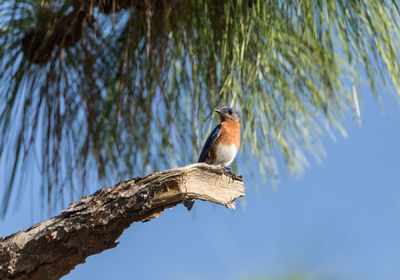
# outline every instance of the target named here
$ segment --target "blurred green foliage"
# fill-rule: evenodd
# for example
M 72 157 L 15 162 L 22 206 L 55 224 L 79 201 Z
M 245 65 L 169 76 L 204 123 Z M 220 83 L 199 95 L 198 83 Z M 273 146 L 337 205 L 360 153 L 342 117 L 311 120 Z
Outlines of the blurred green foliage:
M 8 1 L 0 0 L 0 157 L 9 167 L 9 180 L 5 189 L 0 211 L 4 215 L 16 186 L 22 190 L 30 186 L 21 181 L 36 163 L 42 175 L 42 195 L 48 202 L 55 204 L 68 193 L 73 198 L 85 192 L 85 186 L 98 179 L 126 177 L 196 161 L 199 149 L 211 128 L 214 107 L 225 105 L 235 106 L 241 113 L 243 129 L 242 154 L 246 160 L 257 162 L 261 173 L 277 179 L 279 169 L 287 168 L 292 172 L 301 172 L 307 165 L 308 154 L 318 159 L 323 152 L 320 136 L 331 129 L 345 135 L 342 123 L 346 116 L 360 117 L 361 86 L 365 80 L 379 99 L 377 84 L 386 85 L 400 94 L 399 63 L 399 7 L 397 1 L 323 1 L 232 0 L 228 1 L 202 0 L 98 0 L 93 1 L 71 0 L 22 0 Z

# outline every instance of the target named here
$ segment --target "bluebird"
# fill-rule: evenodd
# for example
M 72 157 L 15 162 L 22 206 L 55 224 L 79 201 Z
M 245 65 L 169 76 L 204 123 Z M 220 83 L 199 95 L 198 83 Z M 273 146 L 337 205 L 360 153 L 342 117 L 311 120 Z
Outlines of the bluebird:
M 198 162 L 204 162 L 208 164 L 223 167 L 228 167 L 233 161 L 239 149 L 240 145 L 241 132 L 240 117 L 239 113 L 233 107 L 223 107 L 223 108 L 215 110 L 220 116 L 221 122 L 218 126 L 217 125 L 208 137 L 200 154 Z M 184 202 L 185 207 L 190 211 L 194 203 L 194 200 L 188 200 Z

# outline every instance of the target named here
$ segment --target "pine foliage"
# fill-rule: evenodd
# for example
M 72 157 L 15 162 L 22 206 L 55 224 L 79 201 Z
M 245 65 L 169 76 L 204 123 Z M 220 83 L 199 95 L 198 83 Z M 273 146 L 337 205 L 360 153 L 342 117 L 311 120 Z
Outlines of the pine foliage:
M 242 158 L 259 164 L 259 171 L 273 178 L 286 166 L 291 172 L 302 172 L 310 155 L 317 158 L 324 152 L 319 137 L 332 130 L 345 135 L 342 125 L 346 116 L 360 117 L 361 88 L 365 81 L 379 99 L 377 86 L 386 85 L 400 95 L 399 62 L 399 7 L 396 0 L 389 1 L 263 0 L 90 0 L 21 0 L 0 2 L 0 157 L 10 168 L 8 184 L 3 193 L 1 213 L 5 215 L 14 187 L 27 188 L 20 180 L 36 164 L 42 175 L 42 193 L 48 202 L 55 203 L 66 194 L 76 195 L 84 192 L 89 179 L 128 176 L 189 163 L 196 160 L 199 148 L 213 124 L 213 110 L 220 105 L 232 105 L 241 112 L 243 128 Z

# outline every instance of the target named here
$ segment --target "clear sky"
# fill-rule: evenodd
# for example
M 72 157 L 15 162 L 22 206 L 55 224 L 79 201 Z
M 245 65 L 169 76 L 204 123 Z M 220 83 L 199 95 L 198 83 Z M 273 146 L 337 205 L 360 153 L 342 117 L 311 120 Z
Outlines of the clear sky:
M 198 202 L 190 213 L 181 205 L 165 211 L 159 218 L 146 223 L 135 223 L 123 234 L 117 247 L 88 258 L 86 263 L 79 265 L 63 279 L 215 279 L 265 279 L 275 279 L 296 272 L 308 279 L 370 279 L 383 280 L 400 279 L 400 108 L 395 98 L 384 98 L 385 114 L 366 91 L 362 111 L 362 128 L 349 121 L 346 126 L 349 137 L 345 139 L 340 137 L 336 143 L 327 137 L 322 138 L 328 155 L 321 165 L 313 163 L 301 178 L 297 179 L 287 175 L 281 178 L 281 183 L 275 190 L 270 187 L 261 187 L 261 194 L 256 194 L 254 186 L 247 184 L 245 202 L 239 203 L 234 211 L 210 203 Z M 0 237 L 28 227 L 39 220 L 38 215 L 40 206 L 38 197 L 33 205 L 29 202 L 32 194 L 28 191 L 25 195 L 19 211 L 10 213 L 0 224 Z M 239 163 L 239 169 L 245 180 L 250 175 L 245 165 Z M 3 165 L 0 171 L 0 182 L 4 182 L 4 175 L 10 170 Z

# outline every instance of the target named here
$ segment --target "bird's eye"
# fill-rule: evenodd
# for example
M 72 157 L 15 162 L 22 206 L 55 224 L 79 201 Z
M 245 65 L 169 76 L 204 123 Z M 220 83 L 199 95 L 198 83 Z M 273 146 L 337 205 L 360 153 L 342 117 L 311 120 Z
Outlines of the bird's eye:
M 233 110 L 229 110 L 228 114 L 229 113 L 231 116 L 233 114 Z

